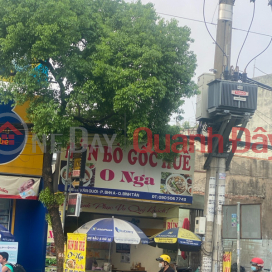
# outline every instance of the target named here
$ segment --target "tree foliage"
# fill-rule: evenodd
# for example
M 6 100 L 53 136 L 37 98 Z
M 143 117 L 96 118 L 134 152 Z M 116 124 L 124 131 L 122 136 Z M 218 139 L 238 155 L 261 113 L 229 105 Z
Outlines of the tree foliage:
M 184 121 L 182 124 L 182 128 L 185 129 L 190 129 L 191 127 L 190 122 L 188 121 Z
M 164 130 L 172 113 L 180 113 L 180 107 L 183 103 L 183 99 L 195 93 L 195 84 L 191 81 L 196 65 L 196 57 L 189 49 L 191 41 L 189 27 L 179 27 L 176 20 L 167 22 L 159 18 L 151 4 L 127 3 L 117 0 L 58 0 L 39 1 L 29 0 L 1 0 L 2 8 L 0 12 L 0 60 L 3 67 L 4 76 L 9 76 L 10 71 L 16 72 L 14 83 L 9 85 L 10 92 L 2 92 L 2 97 L 14 97 L 16 102 L 31 101 L 29 116 L 34 126 L 33 130 L 39 135 L 66 132 L 75 121 L 90 129 L 105 128 L 112 128 L 116 130 L 123 130 L 126 118 L 127 135 L 131 138 L 135 129 L 144 126 L 156 131 Z M 49 70 L 48 82 L 40 70 L 33 70 L 33 66 L 40 64 Z
M 48 142 L 51 134 L 63 134 L 57 139 L 65 146 L 69 140 L 69 127 L 81 125 L 92 131 L 98 131 L 102 129 L 113 129 L 121 136 L 126 131 L 128 139 L 132 140 L 134 130 L 139 127 L 147 127 L 154 132 L 163 135 L 167 133 L 176 134 L 179 128 L 168 126 L 169 116 L 174 113 L 180 115 L 184 98 L 195 95 L 196 85 L 191 81 L 196 67 L 196 57 L 190 50 L 190 45 L 193 41 L 190 37 L 190 29 L 185 26 L 181 28 L 175 20 L 167 22 L 157 15 L 152 4 L 143 5 L 140 1 L 133 3 L 116 0 L 0 0 L 0 52 L 1 74 L 2 78 L 13 78 L 10 83 L 3 82 L 0 91 L 0 98 L 3 103 L 13 98 L 17 105 L 29 100 L 28 118 L 33 125 L 33 131 L 38 136 L 46 135 Z M 50 162 L 53 157 L 49 154 L 45 154 L 43 173 L 46 186 L 52 194 Z M 52 206 L 49 211 L 54 230 L 57 224 L 59 232 L 61 228 L 57 210 Z M 140 140 L 145 137 L 145 133 L 140 133 Z M 58 270 L 62 269 L 61 263 L 58 263 Z M 64 240 L 55 241 L 56 245 Z M 60 244 L 57 253 L 62 249 Z

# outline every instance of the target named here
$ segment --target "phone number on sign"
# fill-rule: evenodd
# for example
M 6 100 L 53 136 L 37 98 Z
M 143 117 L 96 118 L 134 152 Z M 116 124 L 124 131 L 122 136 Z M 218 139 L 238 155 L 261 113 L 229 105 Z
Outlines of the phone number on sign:
M 173 196 L 157 195 L 152 195 L 152 199 L 164 200 L 173 201 L 186 201 L 186 198 L 177 196 Z

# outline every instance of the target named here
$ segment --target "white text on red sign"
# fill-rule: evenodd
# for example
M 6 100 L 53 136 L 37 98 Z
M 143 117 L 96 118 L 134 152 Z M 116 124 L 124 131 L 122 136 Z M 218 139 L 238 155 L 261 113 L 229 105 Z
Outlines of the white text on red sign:
M 248 96 L 250 94 L 248 92 L 239 90 L 233 90 L 230 92 L 234 95 L 244 96 Z

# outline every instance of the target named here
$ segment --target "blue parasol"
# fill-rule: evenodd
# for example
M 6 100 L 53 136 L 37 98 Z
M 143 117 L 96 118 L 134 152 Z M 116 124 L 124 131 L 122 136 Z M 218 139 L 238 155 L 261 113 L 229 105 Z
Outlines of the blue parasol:
M 148 238 L 138 227 L 131 223 L 124 220 L 122 220 L 112 217 L 114 218 L 105 218 L 93 220 L 83 225 L 73 233 L 87 233 L 87 241 L 109 242 L 115 241 L 115 243 L 130 244 L 140 244 L 138 243 L 148 244 Z
M 2 225 L 0 223 L 0 241 L 10 242 L 14 242 L 15 240 L 14 236 Z

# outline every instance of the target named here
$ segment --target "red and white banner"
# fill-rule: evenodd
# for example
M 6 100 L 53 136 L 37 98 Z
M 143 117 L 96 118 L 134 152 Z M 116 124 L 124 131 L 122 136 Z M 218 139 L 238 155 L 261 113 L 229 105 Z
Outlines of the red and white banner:
M 239 90 L 233 90 L 230 92 L 234 95 L 244 96 L 248 96 L 250 94 L 248 92 Z
M 11 176 L 5 176 L 1 175 L 0 178 L 0 198 L 22 199 L 32 199 L 36 200 L 38 199 L 38 195 L 40 182 L 40 178 L 21 177 Z

